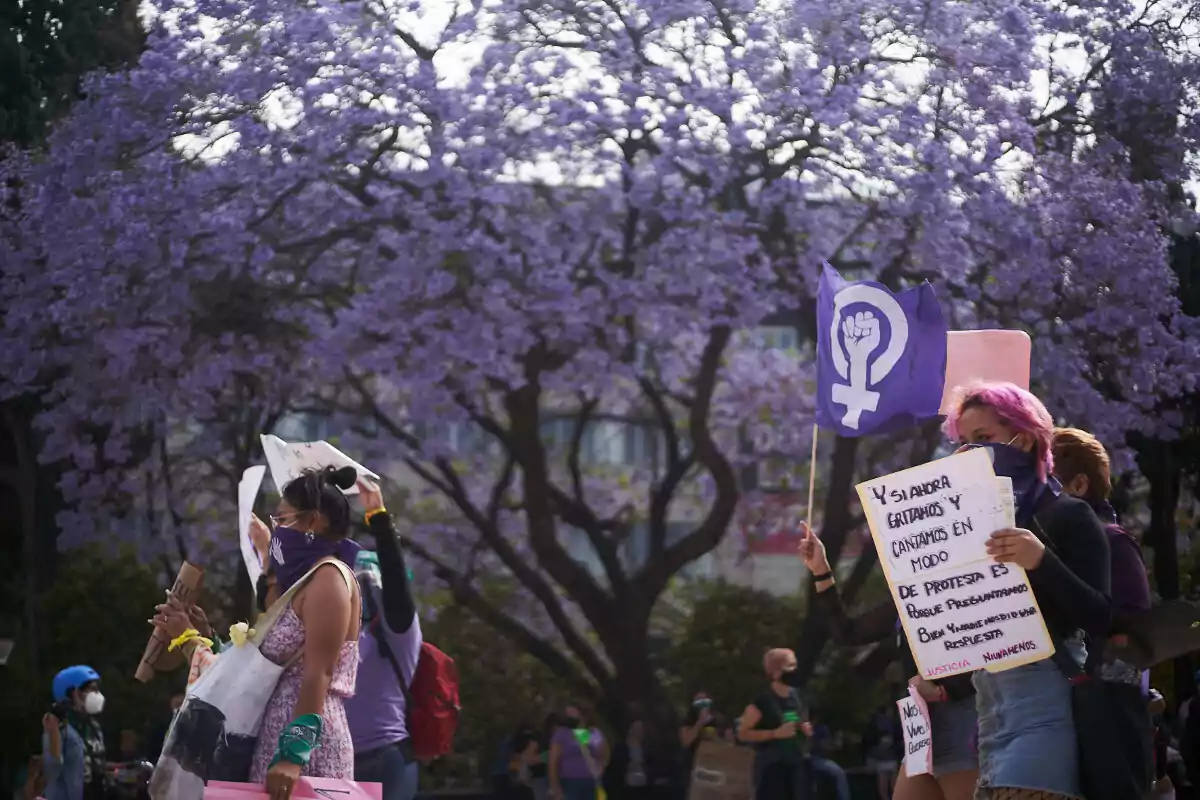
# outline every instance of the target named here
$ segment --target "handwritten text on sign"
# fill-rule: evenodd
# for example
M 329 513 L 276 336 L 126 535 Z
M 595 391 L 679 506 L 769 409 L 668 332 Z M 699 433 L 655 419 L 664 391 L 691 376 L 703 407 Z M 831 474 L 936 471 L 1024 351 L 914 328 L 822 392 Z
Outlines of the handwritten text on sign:
M 1013 526 L 1011 490 L 995 477 L 987 450 L 976 449 L 858 485 L 858 489 L 919 674 L 930 680 L 980 669 L 999 671 L 1046 658 L 1055 652 L 1024 571 L 1012 564 L 998 564 L 986 556 L 986 542 L 994 531 Z
M 897 702 L 901 720 L 905 753 L 904 762 L 905 772 L 908 777 L 932 773 L 932 728 L 927 704 L 917 692 L 910 687 L 909 694 Z
M 888 566 L 888 572 L 897 580 L 909 579 L 929 572 L 986 558 L 986 540 L 992 532 L 1004 527 L 1003 504 L 987 452 L 981 448 L 860 484 L 859 493 L 871 519 L 881 558 Z
M 1053 654 L 1053 647 L 1024 572 L 1015 566 L 987 560 L 929 574 L 918 581 L 896 583 L 901 615 L 912 653 L 923 676 L 930 679 L 981 669 L 998 670 L 1041 659 Z

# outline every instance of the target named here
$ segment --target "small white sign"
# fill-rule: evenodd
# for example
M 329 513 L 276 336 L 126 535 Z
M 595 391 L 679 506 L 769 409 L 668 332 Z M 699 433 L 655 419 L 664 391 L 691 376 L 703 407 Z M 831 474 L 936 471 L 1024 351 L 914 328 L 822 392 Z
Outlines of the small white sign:
M 331 466 L 337 468 L 348 466 L 355 468 L 360 478 L 366 477 L 376 481 L 380 480 L 379 476 L 356 462 L 325 441 L 305 443 L 286 443 L 274 435 L 263 435 L 261 439 L 265 457 L 277 491 L 281 493 L 285 485 L 301 476 L 306 469 L 321 469 Z M 349 495 L 358 494 L 358 487 L 354 486 L 344 492 Z
M 259 554 L 249 535 L 253 507 L 267 469 L 265 465 L 255 465 L 246 469 L 238 486 L 238 525 L 240 550 L 252 586 L 256 585 L 264 570 Z
M 903 732 L 905 774 L 910 777 L 932 773 L 932 727 L 927 703 L 914 688 L 910 687 L 908 696 L 897 701 Z

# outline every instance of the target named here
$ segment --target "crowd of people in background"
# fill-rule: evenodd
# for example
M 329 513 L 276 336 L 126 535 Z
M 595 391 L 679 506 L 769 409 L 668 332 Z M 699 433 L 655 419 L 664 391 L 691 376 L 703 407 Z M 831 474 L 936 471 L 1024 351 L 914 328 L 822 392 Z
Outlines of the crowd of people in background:
M 1113 620 L 1151 607 L 1151 595 L 1137 540 L 1120 526 L 1108 501 L 1111 488 L 1108 454 L 1095 437 L 1078 429 L 1056 429 L 1048 411 L 1032 394 L 1007 383 L 965 389 L 945 423 L 946 434 L 963 449 L 986 449 L 996 473 L 1012 480 L 1016 526 L 990 534 L 987 553 L 996 561 L 1024 568 L 1057 650 L 1054 658 L 996 673 L 982 672 L 929 682 L 919 675 L 892 599 L 856 615 L 843 607 L 834 570 L 816 533 L 804 528 L 800 556 L 811 575 L 816 600 L 839 644 L 858 645 L 894 639 L 910 684 L 929 706 L 933 737 L 932 775 L 907 775 L 903 765 L 902 732 L 894 702 L 878 708 L 861 734 L 861 758 L 881 800 L 1051 800 L 1081 798 L 1105 774 L 1137 783 L 1136 796 L 1181 794 L 1200 773 L 1200 714 L 1191 698 L 1172 715 L 1143 673 L 1105 647 L 1125 637 Z M 255 520 L 268 569 L 258 589 L 260 609 L 287 595 L 293 599 L 262 645 L 263 655 L 286 667 L 266 710 L 250 776 L 278 800 L 289 797 L 301 774 L 382 782 L 386 800 L 412 800 L 417 790 L 417 768 L 408 721 L 408 691 L 418 668 L 423 639 L 404 560 L 377 485 L 358 482 L 375 550 L 366 550 L 348 537 L 352 514 L 344 492 L 359 479 L 353 468 L 309 471 L 285 487 L 270 529 Z M 807 800 L 818 795 L 850 800 L 847 770 L 833 758 L 838 738 L 812 711 L 798 679 L 796 653 L 777 647 L 764 655 L 762 691 L 733 718 L 714 708 L 708 693 L 698 690 L 683 713 L 674 748 L 651 747 L 652 723 L 640 709 L 629 709 L 627 727 L 609 740 L 593 708 L 578 702 L 536 726 L 523 725 L 504 743 L 491 775 L 495 796 L 515 800 L 595 800 L 602 788 L 611 799 L 685 796 L 704 741 L 754 748 L 753 782 L 760 800 Z M 113 797 L 107 766 L 116 759 L 155 761 L 185 697 L 178 693 L 145 743 L 123 735 L 115 752 L 107 751 L 97 720 L 105 708 L 100 675 L 85 665 L 63 670 L 53 681 L 54 710 L 45 716 L 42 755 L 31 767 L 24 797 L 77 800 Z M 1092 763 L 1071 695 L 1080 675 L 1102 680 L 1126 738 L 1103 766 Z M 215 645 L 203 611 L 171 597 L 154 617 L 195 666 Z M 680 752 L 669 764 L 654 754 Z

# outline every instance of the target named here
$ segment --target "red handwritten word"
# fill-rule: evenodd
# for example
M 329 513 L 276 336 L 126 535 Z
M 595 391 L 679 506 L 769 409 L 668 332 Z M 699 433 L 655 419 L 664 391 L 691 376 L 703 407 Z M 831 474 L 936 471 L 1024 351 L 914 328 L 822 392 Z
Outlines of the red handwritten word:
M 935 677 L 949 672 L 972 668 L 971 663 L 967 660 L 956 662 L 928 669 L 925 678 Z

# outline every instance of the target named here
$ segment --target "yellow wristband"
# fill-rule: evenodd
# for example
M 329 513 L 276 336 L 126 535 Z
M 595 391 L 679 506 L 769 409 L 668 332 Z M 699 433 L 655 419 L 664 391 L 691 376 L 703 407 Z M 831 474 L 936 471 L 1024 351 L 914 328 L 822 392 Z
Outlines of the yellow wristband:
M 386 508 L 382 507 L 367 512 L 364 516 L 364 522 L 369 526 L 372 519 L 376 516 L 387 513 Z
M 174 651 L 189 642 L 195 640 L 210 648 L 213 644 L 212 640 L 201 636 L 198 630 L 194 629 L 187 629 L 182 635 L 171 641 L 168 648 L 169 652 Z

